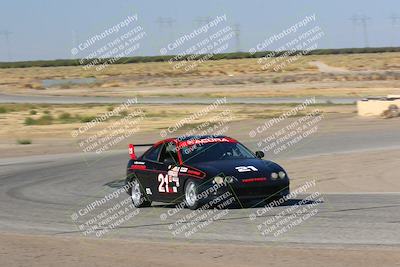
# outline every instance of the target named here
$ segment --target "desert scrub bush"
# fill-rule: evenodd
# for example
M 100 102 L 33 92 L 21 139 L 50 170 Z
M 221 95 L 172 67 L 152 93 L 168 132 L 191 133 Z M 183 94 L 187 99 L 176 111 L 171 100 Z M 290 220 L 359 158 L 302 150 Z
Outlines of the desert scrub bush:
M 64 112 L 58 116 L 58 119 L 61 120 L 70 120 L 71 118 L 71 114 L 67 112 Z
M 97 117 L 93 116 L 77 116 L 77 118 L 78 118 L 80 122 L 85 123 L 89 122 L 95 119 Z
M 17 144 L 24 145 L 32 144 L 32 141 L 29 139 L 17 139 Z
M 27 125 L 35 125 L 35 120 L 33 118 L 27 117 L 29 118 L 25 118 L 24 124 Z
M 36 115 L 37 113 L 37 111 L 36 110 L 32 110 L 28 113 L 31 115 Z
M 7 113 L 7 108 L 0 106 L 0 114 L 3 113 Z
M 44 113 L 45 114 L 50 114 L 50 111 L 49 110 L 45 110 Z
M 27 125 L 51 125 L 53 122 L 53 117 L 50 115 L 44 115 L 37 119 L 34 119 L 29 117 L 25 119 L 24 124 Z

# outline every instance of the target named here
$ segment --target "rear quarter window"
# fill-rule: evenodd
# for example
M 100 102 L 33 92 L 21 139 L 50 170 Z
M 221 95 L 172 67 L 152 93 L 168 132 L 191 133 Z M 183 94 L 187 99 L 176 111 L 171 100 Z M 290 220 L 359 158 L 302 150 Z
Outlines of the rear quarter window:
M 159 145 L 158 147 L 152 148 L 146 152 L 143 156 L 143 159 L 148 160 L 154 161 L 158 161 L 159 160 L 159 156 L 162 146 L 163 145 Z

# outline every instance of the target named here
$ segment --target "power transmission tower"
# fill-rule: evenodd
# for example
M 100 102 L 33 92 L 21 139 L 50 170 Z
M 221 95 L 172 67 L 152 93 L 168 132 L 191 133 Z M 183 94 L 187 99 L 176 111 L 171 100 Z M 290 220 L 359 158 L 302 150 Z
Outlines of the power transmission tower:
M 195 25 L 197 26 L 201 26 L 208 23 L 212 20 L 211 17 L 197 17 L 194 21 Z
M 353 15 L 352 19 L 351 17 L 350 19 L 356 27 L 357 26 L 362 26 L 363 30 L 364 41 L 365 47 L 369 47 L 368 28 L 368 23 L 371 19 L 371 18 L 365 15 Z
M 165 29 L 167 29 L 169 34 L 169 42 L 173 42 L 174 38 L 173 24 L 177 21 L 176 20 L 170 17 L 159 17 L 156 21 L 156 22 L 159 26 L 160 31 L 162 31 Z
M 12 33 L 12 32 L 5 30 L 1 31 L 0 30 L 0 35 L 3 35 L 4 36 L 7 49 L 7 56 L 9 61 L 11 61 L 11 53 L 10 46 L 9 37 Z
M 233 30 L 235 34 L 236 50 L 236 52 L 240 52 L 240 24 L 234 24 L 233 26 Z
M 175 19 L 168 17 L 159 17 L 156 21 L 157 25 L 158 23 L 161 30 L 162 29 L 166 27 L 170 29 L 171 29 L 173 24 L 176 22 Z
M 72 30 L 72 46 L 73 48 L 77 48 L 78 44 L 78 40 L 76 31 L 74 30 Z M 73 53 L 72 55 L 72 59 L 76 59 L 76 57 Z
M 396 27 L 399 26 L 400 26 L 400 16 L 396 15 L 397 14 L 392 14 L 389 18 L 391 21 L 391 25 L 392 23 L 393 30 L 395 34 L 392 35 L 392 45 L 395 46 L 394 40 L 394 36 L 396 36 Z

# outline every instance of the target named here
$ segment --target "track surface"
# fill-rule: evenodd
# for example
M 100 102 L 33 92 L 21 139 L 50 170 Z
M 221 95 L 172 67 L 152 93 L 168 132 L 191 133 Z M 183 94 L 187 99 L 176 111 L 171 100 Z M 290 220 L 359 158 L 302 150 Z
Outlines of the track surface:
M 109 103 L 124 103 L 128 98 L 108 97 L 94 97 L 72 96 L 36 96 L 16 95 L 0 94 L 0 103 L 35 103 L 58 104 L 79 104 L 96 103 L 100 104 Z M 187 98 L 165 97 L 141 97 L 138 103 L 145 104 L 212 104 L 217 99 L 207 98 Z M 292 103 L 303 103 L 308 98 L 301 98 L 287 97 L 285 98 L 228 98 L 227 102 L 231 104 L 269 104 Z M 360 98 L 351 98 L 321 97 L 316 99 L 316 103 L 354 104 Z
M 82 236 L 82 232 L 77 226 L 87 221 L 88 217 L 79 217 L 75 222 L 70 216 L 94 201 L 102 198 L 106 195 L 113 192 L 123 184 L 125 166 L 127 159 L 126 151 L 116 151 L 107 153 L 101 157 L 90 155 L 85 158 L 80 154 L 30 157 L 15 159 L 4 159 L 0 161 L 0 231 L 53 234 L 65 236 L 72 235 Z M 341 244 L 386 245 L 400 245 L 400 194 L 395 193 L 379 194 L 322 194 L 323 202 L 318 204 L 318 213 L 304 222 L 285 233 L 276 237 L 272 235 L 262 236 L 256 226 L 307 197 L 302 195 L 280 207 L 275 208 L 251 221 L 248 215 L 255 214 L 260 207 L 242 209 L 232 208 L 222 217 L 189 238 L 193 240 L 231 242 L 267 242 L 271 241 L 287 243 L 318 244 L 336 245 Z M 187 239 L 184 235 L 173 236 L 169 226 L 192 211 L 183 210 L 172 216 L 168 216 L 165 220 L 160 219 L 160 215 L 167 214 L 173 207 L 154 202 L 153 207 L 141 209 L 138 215 L 103 236 L 105 237 L 134 239 L 167 240 Z M 366 149 L 367 133 L 359 143 L 346 132 L 334 137 L 332 143 L 324 134 L 292 155 L 297 157 L 327 151 L 336 146 L 335 152 L 347 150 Z M 382 137 L 376 136 L 370 140 L 371 149 L 377 147 L 382 139 L 382 146 L 399 146 L 399 139 L 395 133 L 383 132 Z M 119 201 L 127 197 L 123 193 L 120 198 L 112 200 L 96 209 L 95 215 L 113 206 Z M 313 149 L 313 144 L 318 145 L 319 150 Z M 290 216 L 293 212 L 285 215 Z

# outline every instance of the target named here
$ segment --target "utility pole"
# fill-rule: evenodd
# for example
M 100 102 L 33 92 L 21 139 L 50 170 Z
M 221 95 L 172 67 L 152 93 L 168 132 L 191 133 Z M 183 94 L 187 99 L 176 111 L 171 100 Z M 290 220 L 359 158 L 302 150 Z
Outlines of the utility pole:
M 10 47 L 9 36 L 13 33 L 7 30 L 2 30 L 4 31 L 0 31 L 0 35 L 3 35 L 4 36 L 7 49 L 7 56 L 9 61 L 11 61 L 11 52 Z
M 368 28 L 368 23 L 371 19 L 371 18 L 365 15 L 355 15 L 351 18 L 350 18 L 355 26 L 362 26 L 363 30 L 364 41 L 365 47 L 369 47 Z

